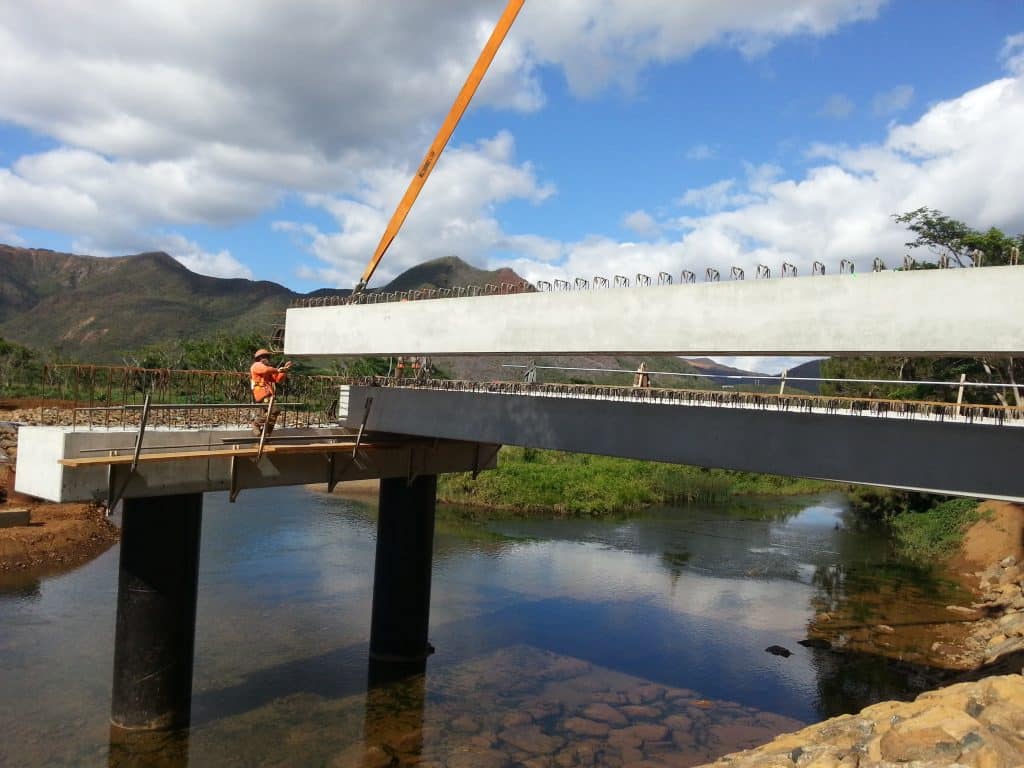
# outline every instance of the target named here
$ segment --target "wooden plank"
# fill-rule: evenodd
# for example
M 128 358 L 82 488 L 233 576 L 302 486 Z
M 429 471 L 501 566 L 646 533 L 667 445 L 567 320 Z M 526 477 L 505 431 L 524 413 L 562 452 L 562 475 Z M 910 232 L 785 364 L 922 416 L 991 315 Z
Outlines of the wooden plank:
M 256 457 L 259 453 L 259 447 L 245 448 L 171 452 L 142 454 L 138 460 L 140 464 L 172 461 L 240 457 Z M 262 452 L 264 456 L 279 454 L 324 454 L 351 451 L 355 444 L 349 443 L 318 443 L 298 445 L 266 445 Z M 94 466 L 129 465 L 133 462 L 133 455 L 58 459 L 58 463 L 69 468 L 76 468 Z M 360 450 L 386 450 L 406 447 L 412 443 L 407 441 L 402 443 L 364 444 L 360 445 Z

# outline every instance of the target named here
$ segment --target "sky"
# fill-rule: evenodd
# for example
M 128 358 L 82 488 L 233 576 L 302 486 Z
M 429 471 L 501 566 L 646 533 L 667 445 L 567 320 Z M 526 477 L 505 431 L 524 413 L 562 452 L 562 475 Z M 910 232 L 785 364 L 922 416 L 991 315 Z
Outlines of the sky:
M 1024 1 L 1009 0 L 526 0 L 526 5 L 371 286 L 427 259 L 455 254 L 482 268 L 512 267 L 528 280 L 646 274 L 742 267 L 750 277 L 761 263 L 777 274 L 785 261 L 807 275 L 817 259 L 832 273 L 847 258 L 864 271 L 876 257 L 899 264 L 909 235 L 891 216 L 927 205 L 977 227 L 1024 232 Z M 99 256 L 164 250 L 201 274 L 273 280 L 298 291 L 353 286 L 504 5 L 504 0 L 217 0 L 107 0 L 102 4 L 57 0 L 0 0 L 0 242 Z M 720 358 L 746 368 L 751 360 Z

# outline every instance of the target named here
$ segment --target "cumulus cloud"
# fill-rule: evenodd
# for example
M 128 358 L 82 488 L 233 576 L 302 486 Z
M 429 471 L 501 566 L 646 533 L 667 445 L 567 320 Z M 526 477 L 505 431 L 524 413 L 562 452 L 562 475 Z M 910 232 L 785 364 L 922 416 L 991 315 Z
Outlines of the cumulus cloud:
M 156 235 L 189 224 L 231 225 L 272 209 L 284 194 L 295 193 L 331 210 L 347 227 L 315 252 L 333 257 L 323 269 L 335 269 L 370 237 L 366 232 L 394 202 L 399 177 L 408 177 L 504 5 L 498 0 L 433 0 L 429 3 L 380 0 L 371 4 L 307 0 L 286 4 L 264 0 L 107 1 L 98 5 L 39 0 L 0 5 L 0 120 L 56 141 L 56 149 L 20 158 L 0 170 L 0 227 L 56 230 L 104 251 L 137 250 Z M 630 88 L 644 67 L 684 58 L 706 45 L 730 47 L 752 57 L 791 35 L 825 36 L 845 23 L 874 17 L 885 0 L 695 0 L 555 0 L 527 5 L 495 61 L 473 105 L 530 112 L 545 105 L 539 69 L 561 69 L 575 94 L 590 94 L 610 86 Z M 438 222 L 439 232 L 421 224 L 425 242 L 468 244 L 495 238 L 514 245 L 516 240 L 496 231 L 490 205 L 516 194 L 494 190 L 491 199 Z M 511 175 L 502 183 L 521 190 L 523 167 L 499 162 L 491 170 Z M 518 243 L 550 258 L 553 246 L 522 238 Z M 473 169 L 464 155 L 462 162 L 471 182 Z
M 872 109 L 875 114 L 881 116 L 888 116 L 902 111 L 908 107 L 912 100 L 915 92 L 912 86 L 903 84 L 882 92 L 875 95 L 872 101 Z
M 653 236 L 657 235 L 659 229 L 659 225 L 653 216 L 647 212 L 642 210 L 637 210 L 626 215 L 623 219 L 623 225 L 638 235 L 643 236 Z
M 1024 75 L 1024 33 L 1019 33 L 1007 37 L 1001 52 L 1001 57 L 1009 72 L 1016 75 Z
M 611 83 L 632 90 L 637 76 L 650 62 L 664 62 L 683 58 L 706 46 L 715 45 L 733 48 L 750 57 L 762 54 L 781 39 L 796 35 L 825 36 L 843 24 L 874 18 L 886 0 L 736 0 L 732 2 L 660 0 L 553 0 L 525 9 L 521 25 L 538 59 L 562 67 L 571 88 L 580 95 L 592 94 Z
M 504 132 L 473 146 L 453 148 L 431 177 L 431 195 L 423 195 L 411 212 L 374 279 L 378 284 L 423 260 L 454 254 L 477 254 L 496 249 L 524 253 L 541 262 L 557 258 L 561 252 L 539 237 L 514 237 L 504 233 L 493 211 L 495 205 L 515 198 L 539 203 L 554 193 L 553 186 L 540 182 L 530 163 L 516 163 L 514 139 Z M 297 235 L 324 265 L 306 270 L 304 276 L 343 286 L 354 281 L 374 251 L 392 211 L 387 204 L 400 198 L 409 180 L 404 168 L 371 171 L 362 177 L 359 191 L 351 196 L 308 195 L 306 204 L 326 210 L 338 224 L 338 232 L 324 232 L 313 226 L 293 221 L 276 222 L 276 228 Z
M 516 260 L 514 267 L 530 280 L 580 276 L 668 272 L 677 278 L 684 267 L 701 276 L 708 265 L 727 275 L 730 265 L 742 266 L 750 276 L 758 264 L 768 265 L 776 275 L 783 261 L 797 265 L 801 275 L 809 274 L 813 261 L 822 261 L 832 273 L 843 259 L 849 259 L 865 270 L 876 256 L 891 264 L 901 261 L 908 232 L 892 220 L 892 215 L 928 205 L 982 229 L 993 225 L 1012 233 L 1024 231 L 1024 211 L 1019 204 L 1018 188 L 1024 169 L 1024 76 L 1002 78 L 935 105 L 914 123 L 892 125 L 884 142 L 854 147 L 819 144 L 808 153 L 813 166 L 801 177 L 783 178 L 777 166 L 748 166 L 745 179 L 728 179 L 685 193 L 676 203 L 703 209 L 702 215 L 681 215 L 659 221 L 663 232 L 676 231 L 679 237 L 624 243 L 600 236 L 565 244 L 561 261 L 540 263 L 527 258 Z
M 818 112 L 819 115 L 827 118 L 839 120 L 845 119 L 854 113 L 856 107 L 855 103 L 846 95 L 841 93 L 837 93 L 829 96 Z

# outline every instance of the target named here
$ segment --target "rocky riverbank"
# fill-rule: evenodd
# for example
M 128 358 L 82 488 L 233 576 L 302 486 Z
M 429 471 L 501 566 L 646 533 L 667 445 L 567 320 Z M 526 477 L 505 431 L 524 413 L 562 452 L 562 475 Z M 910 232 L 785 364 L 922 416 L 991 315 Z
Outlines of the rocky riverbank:
M 974 683 L 962 683 L 922 694 L 913 702 L 884 702 L 864 709 L 859 714 L 840 717 L 779 737 L 759 748 L 730 755 L 706 765 L 716 768 L 895 768 L 901 766 L 920 768 L 1018 768 L 1024 764 L 1024 677 L 1018 674 L 988 678 Z
M 975 593 L 971 604 L 945 606 L 950 618 L 946 625 L 947 635 L 959 633 L 957 641 L 935 641 L 929 651 L 941 666 L 935 670 L 933 679 L 946 681 L 944 686 L 922 694 L 913 702 L 884 702 L 865 708 L 858 714 L 835 718 L 777 738 L 761 747 L 727 756 L 707 765 L 719 768 L 891 768 L 908 765 L 917 768 L 1018 768 L 1024 765 L 1024 575 L 1021 553 L 1024 531 L 1024 506 L 990 502 L 983 506 L 984 517 L 971 528 L 950 568 Z M 890 656 L 897 630 L 888 627 L 876 636 L 885 638 L 876 651 Z

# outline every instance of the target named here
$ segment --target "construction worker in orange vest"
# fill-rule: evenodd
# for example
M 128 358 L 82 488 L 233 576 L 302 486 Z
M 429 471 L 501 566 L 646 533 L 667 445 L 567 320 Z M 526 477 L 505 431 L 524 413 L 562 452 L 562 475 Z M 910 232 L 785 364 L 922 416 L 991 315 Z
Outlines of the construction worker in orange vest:
M 271 354 L 268 350 L 260 348 L 254 354 L 254 361 L 250 368 L 250 382 L 253 400 L 256 404 L 266 402 L 272 396 L 276 394 L 278 384 L 284 381 L 292 365 L 291 361 L 287 361 L 279 369 L 269 364 Z M 265 422 L 268 436 L 273 430 L 281 410 L 275 406 L 270 413 L 261 415 L 253 424 L 253 434 L 259 436 L 263 434 Z

